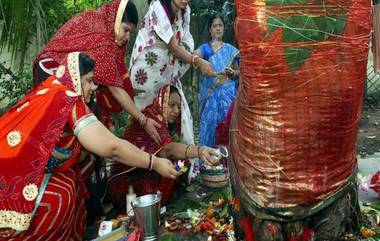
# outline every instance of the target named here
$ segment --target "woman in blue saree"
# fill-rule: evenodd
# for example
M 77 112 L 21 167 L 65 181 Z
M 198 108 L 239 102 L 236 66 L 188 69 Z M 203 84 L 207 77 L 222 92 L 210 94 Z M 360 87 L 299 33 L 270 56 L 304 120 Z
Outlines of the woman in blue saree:
M 196 55 L 208 61 L 212 66 L 214 71 L 218 75 L 215 77 L 209 77 L 201 74 L 200 83 L 200 93 L 199 97 L 200 111 L 199 140 L 199 145 L 213 146 L 216 144 L 215 137 L 215 129 L 219 123 L 223 121 L 226 116 L 231 103 L 235 100 L 237 91 L 239 71 L 238 66 L 239 58 L 239 50 L 230 44 L 223 42 L 224 23 L 222 16 L 216 14 L 211 17 L 208 24 L 208 28 L 211 38 L 210 42 L 202 44 L 195 52 Z

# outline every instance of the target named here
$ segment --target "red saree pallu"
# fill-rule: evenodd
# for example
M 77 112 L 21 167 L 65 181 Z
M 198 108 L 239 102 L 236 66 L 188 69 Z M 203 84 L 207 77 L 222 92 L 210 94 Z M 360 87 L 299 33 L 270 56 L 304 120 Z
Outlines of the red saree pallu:
M 35 205 L 35 200 L 44 175 L 46 163 L 50 156 L 53 148 L 59 138 L 61 131 L 66 123 L 73 104 L 73 98 L 68 97 L 65 92 L 68 89 L 62 85 L 58 85 L 53 83 L 54 77 L 35 90 L 30 93 L 20 102 L 8 112 L 0 119 L 0 187 L 0 205 L 1 209 L 0 222 L 1 229 L 3 222 L 13 228 L 19 230 L 26 230 L 28 229 L 32 211 Z M 12 214 L 11 221 L 6 217 Z
M 108 88 L 107 86 L 101 86 L 97 89 L 96 94 L 96 101 L 98 105 L 97 114 L 97 115 L 99 119 L 105 126 L 109 128 L 113 125 L 110 113 L 118 113 L 122 111 L 123 110 L 121 106 L 118 102 L 113 96 L 111 92 Z M 125 73 L 123 76 L 124 89 L 128 90 L 131 86 L 130 85 L 130 79 L 128 73 Z M 128 94 L 134 94 L 130 97 L 133 99 L 134 95 L 135 94 L 127 90 Z
M 51 76 L 0 118 L 0 228 L 9 228 L 19 231 L 10 240 L 82 240 L 84 233 L 85 218 L 84 197 L 86 193 L 77 164 L 80 154 L 80 144 L 74 133 L 76 126 L 86 119 L 88 123 L 96 119 L 86 106 L 80 97 L 82 91 L 79 73 L 79 53 L 73 53 L 68 56 L 67 64 L 59 67 L 57 73 L 59 81 L 55 76 Z M 70 88 L 63 84 L 70 81 L 74 89 Z
M 56 144 L 66 123 L 75 99 L 66 95 L 67 87 L 53 82 L 56 77 L 50 77 L 43 85 L 30 93 L 20 102 L 0 119 L 0 144 L 1 148 L 0 157 L 0 210 L 0 227 L 9 227 L 22 231 L 19 235 L 7 240 L 55 240 L 77 240 L 81 240 L 84 234 L 85 216 L 84 198 L 85 190 L 82 185 L 78 185 L 81 181 L 80 173 L 77 168 L 66 168 L 50 178 L 35 214 L 32 214 L 36 204 L 37 195 L 43 186 L 43 180 L 46 166 L 54 145 Z M 79 212 L 74 214 L 71 212 Z
M 161 204 L 166 205 L 173 191 L 175 180 L 163 177 L 154 171 L 149 172 L 148 170 L 142 169 L 136 169 L 131 171 L 132 168 L 117 163 L 112 166 L 110 180 L 108 184 L 109 195 L 113 203 L 120 209 L 125 209 L 125 196 L 128 191 L 129 185 L 132 185 L 137 195 L 145 195 L 145 194 L 161 192 Z M 178 141 L 180 130 L 180 122 L 181 118 L 179 114 L 175 123 L 175 132 L 178 138 L 171 136 L 169 133 L 167 121 L 167 111 L 170 92 L 170 85 L 165 85 L 160 91 L 158 95 L 154 100 L 152 104 L 148 106 L 142 111 L 146 117 L 151 118 L 161 125 L 161 127 L 157 129 L 161 138 L 161 142 L 158 144 L 152 139 L 149 136 L 139 123 L 134 120 L 131 123 L 126 129 L 124 134 L 124 138 L 141 149 L 152 154 L 156 154 L 166 145 L 172 142 Z
M 86 190 L 84 186 L 77 184 L 82 182 L 79 168 L 74 167 L 58 173 L 51 178 L 47 186 L 43 197 L 40 203 L 36 214 L 33 218 L 29 229 L 10 239 L 0 239 L 0 240 L 21 241 L 36 241 L 38 240 L 45 241 L 49 240 L 54 241 L 78 241 L 83 240 L 86 221 L 86 209 L 84 203 L 84 197 Z
M 355 147 L 363 93 L 363 86 L 367 63 L 369 36 L 371 29 L 371 0 L 290 0 L 286 1 L 268 0 L 236 0 L 237 12 L 236 31 L 240 48 L 242 79 L 232 121 L 230 145 L 231 149 L 231 169 L 233 186 L 245 210 L 258 217 L 278 221 L 293 221 L 313 214 L 329 203 L 351 184 L 357 165 Z

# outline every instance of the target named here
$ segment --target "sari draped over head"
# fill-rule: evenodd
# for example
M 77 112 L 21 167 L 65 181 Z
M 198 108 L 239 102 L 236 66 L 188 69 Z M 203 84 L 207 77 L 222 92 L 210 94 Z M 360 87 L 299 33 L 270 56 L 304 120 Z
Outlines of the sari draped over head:
M 200 82 L 200 92 L 199 96 L 200 112 L 199 141 L 200 145 L 212 146 L 216 145 L 215 134 L 215 130 L 218 124 L 220 124 L 225 118 L 232 102 L 236 99 L 237 89 L 237 82 L 230 79 L 221 79 L 217 77 L 210 77 L 201 75 Z M 221 73 L 233 65 L 238 63 L 238 59 L 239 51 L 233 46 L 227 43 L 223 43 L 222 47 L 214 53 L 210 43 L 204 43 L 197 49 L 202 55 L 205 60 L 209 61 L 215 73 Z
M 101 121 L 108 127 L 111 125 L 110 112 L 120 112 L 122 108 L 106 86 L 111 86 L 124 88 L 132 99 L 135 95 L 125 64 L 125 59 L 126 47 L 117 45 L 115 41 L 116 34 L 120 28 L 123 13 L 129 0 L 114 0 L 113 2 L 107 3 L 95 10 L 91 10 L 77 15 L 72 18 L 60 28 L 35 59 L 35 66 L 41 60 L 45 58 L 51 58 L 61 64 L 62 64 L 68 53 L 75 51 L 83 52 L 96 62 L 94 73 L 94 80 L 100 85 L 97 91 L 98 115 Z
M 85 106 L 81 97 L 82 93 L 79 70 L 79 52 L 68 54 L 67 61 L 64 61 L 64 65 L 59 67 L 55 76 L 51 76 L 39 86 L 29 93 L 18 103 L 0 118 L 0 224 L 0 228 L 10 228 L 20 231 L 27 231 L 33 222 L 47 219 L 44 215 L 39 203 L 46 199 L 49 195 L 43 195 L 49 181 L 50 176 L 53 183 L 56 178 L 56 174 L 63 175 L 65 179 L 69 176 L 73 178 L 77 177 L 75 169 L 71 169 L 79 157 L 80 145 L 76 145 L 71 139 L 69 144 L 62 142 L 69 136 L 63 136 L 64 131 L 70 121 L 72 128 L 80 121 L 74 123 L 72 117 L 73 109 L 79 114 L 79 106 Z M 36 224 L 24 235 L 29 235 L 29 231 L 38 233 L 33 228 L 38 225 L 40 231 L 45 227 L 51 226 L 53 222 L 49 224 Z M 61 152 L 62 148 L 56 149 L 58 143 L 67 148 L 72 147 L 76 149 L 65 149 Z M 68 222 L 75 224 L 79 219 L 74 218 Z M 81 117 L 88 121 L 91 114 Z M 72 208 L 76 199 L 71 198 Z M 60 202 L 69 201 L 61 197 Z M 52 163 L 53 158 L 60 163 Z M 63 214 L 54 213 L 53 217 Z M 25 240 L 24 236 L 16 240 Z M 66 205 L 59 204 L 60 209 Z M 52 188 L 57 191 L 58 185 Z M 38 215 L 33 219 L 36 210 Z M 49 209 L 53 209 L 53 205 L 49 205 Z M 75 203 L 79 207 L 81 203 Z
M 94 77 L 97 83 L 108 86 L 115 86 L 125 88 L 127 83 L 123 80 L 123 74 L 127 73 L 124 62 L 126 48 L 117 46 L 115 42 L 115 32 L 119 29 L 123 13 L 128 1 L 126 0 L 114 0 L 113 2 L 107 3 L 95 10 L 91 10 L 77 15 L 72 18 L 61 27 L 38 55 L 35 60 L 35 64 L 41 59 L 49 57 L 62 64 L 68 53 L 76 51 L 83 52 L 95 61 L 96 65 L 94 73 Z M 122 66 L 124 71 L 119 71 Z
M 161 125 L 161 127 L 157 129 L 161 138 L 161 142 L 158 144 L 146 133 L 139 123 L 133 120 L 126 129 L 124 134 L 124 138 L 139 148 L 151 154 L 156 154 L 166 145 L 173 142 L 179 142 L 181 129 L 180 114 L 177 118 L 173 132 L 169 134 L 167 119 L 168 105 L 170 93 L 170 85 L 166 85 L 160 89 L 158 95 L 148 107 L 141 111 L 148 117 L 153 119 Z M 111 176 L 109 184 L 109 189 L 113 203 L 119 207 L 124 208 L 125 202 L 125 195 L 128 191 L 128 186 L 132 185 L 138 195 L 142 195 L 150 193 L 157 193 L 158 189 L 162 194 L 161 203 L 165 206 L 173 190 L 175 184 L 175 180 L 162 177 L 154 171 L 150 172 L 144 169 L 137 169 L 132 172 L 126 173 L 131 169 L 117 163 L 111 170 Z
M 192 53 L 194 46 L 194 42 L 190 32 L 190 8 L 188 5 L 185 11 L 180 11 L 174 16 L 169 13 L 166 7 L 158 0 L 153 0 L 150 5 L 148 11 L 142 20 L 133 50 L 130 62 L 130 76 L 133 87 L 138 95 L 134 98 L 137 108 L 142 109 L 151 104 L 153 100 L 158 94 L 161 88 L 166 85 L 171 84 L 175 85 L 179 90 L 182 101 L 182 105 L 181 109 L 182 115 L 182 142 L 190 144 L 194 143 L 192 116 L 186 99 L 183 93 L 182 87 L 180 79 L 185 74 L 189 67 L 189 65 L 181 61 L 173 56 L 168 47 L 171 38 L 175 37 L 179 44 Z

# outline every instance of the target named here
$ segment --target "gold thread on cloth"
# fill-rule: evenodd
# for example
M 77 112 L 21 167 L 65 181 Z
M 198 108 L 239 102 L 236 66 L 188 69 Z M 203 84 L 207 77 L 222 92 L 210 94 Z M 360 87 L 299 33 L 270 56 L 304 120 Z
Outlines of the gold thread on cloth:
M 79 70 L 79 56 L 80 52 L 73 52 L 68 55 L 68 65 L 69 71 L 74 87 L 74 92 L 75 96 L 79 96 L 82 94 L 81 91 L 80 73 Z M 66 91 L 66 92 L 67 95 L 72 96 L 69 94 L 74 94 L 69 92 L 71 91 Z
M 127 5 L 128 1 L 129 0 L 121 0 L 121 1 L 118 8 L 115 20 L 114 31 L 115 29 L 115 35 L 117 36 L 120 32 L 120 28 L 124 11 Z
M 78 136 L 82 129 L 95 122 L 98 120 L 96 116 L 92 114 L 88 114 L 78 120 L 75 125 L 74 130 L 74 135 L 78 137 Z
M 19 112 L 20 112 L 25 108 L 28 106 L 29 106 L 29 102 L 25 102 L 24 104 L 19 107 L 18 107 L 16 111 Z
M 32 201 L 38 196 L 39 192 L 37 185 L 33 183 L 31 183 L 27 185 L 23 188 L 23 194 L 24 198 L 28 201 Z
M 0 228 L 10 228 L 14 229 L 18 231 L 24 231 L 28 229 L 30 225 L 32 217 L 32 213 L 21 213 L 14 211 L 4 210 L 0 210 Z
M 45 88 L 40 90 L 35 94 L 39 95 L 43 95 L 47 93 L 49 89 L 50 88 Z
M 65 66 L 61 65 L 62 66 L 59 66 L 56 72 L 56 77 L 59 78 L 63 77 L 65 72 Z
M 166 122 L 168 119 L 168 112 L 169 106 L 170 90 L 170 86 L 169 86 L 167 91 L 164 94 L 162 98 L 164 98 L 159 100 L 159 103 L 162 103 L 162 110 L 163 116 Z
M 15 130 L 10 132 L 9 132 L 7 136 L 7 142 L 10 147 L 14 147 L 21 143 L 22 137 L 21 132 L 17 130 Z

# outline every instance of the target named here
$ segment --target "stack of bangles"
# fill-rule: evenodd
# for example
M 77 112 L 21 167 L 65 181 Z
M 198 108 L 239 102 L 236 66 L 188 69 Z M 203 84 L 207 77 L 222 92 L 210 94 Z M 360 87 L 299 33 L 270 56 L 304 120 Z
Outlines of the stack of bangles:
M 138 120 L 139 124 L 143 127 L 145 127 L 148 121 L 148 118 L 142 113 L 140 113 L 137 120 Z
M 193 145 L 187 145 L 185 152 L 185 157 L 186 159 L 190 159 L 190 157 L 188 155 L 189 148 Z M 198 158 L 202 157 L 201 156 L 200 152 L 201 150 L 201 146 L 198 146 L 197 149 Z
M 189 148 L 193 145 L 188 144 L 190 145 L 187 145 L 185 152 L 185 157 L 186 159 L 190 159 L 188 155 L 188 152 Z
M 151 171 L 152 171 L 154 163 L 154 159 L 155 160 L 153 155 L 149 153 L 149 161 L 148 170 Z

